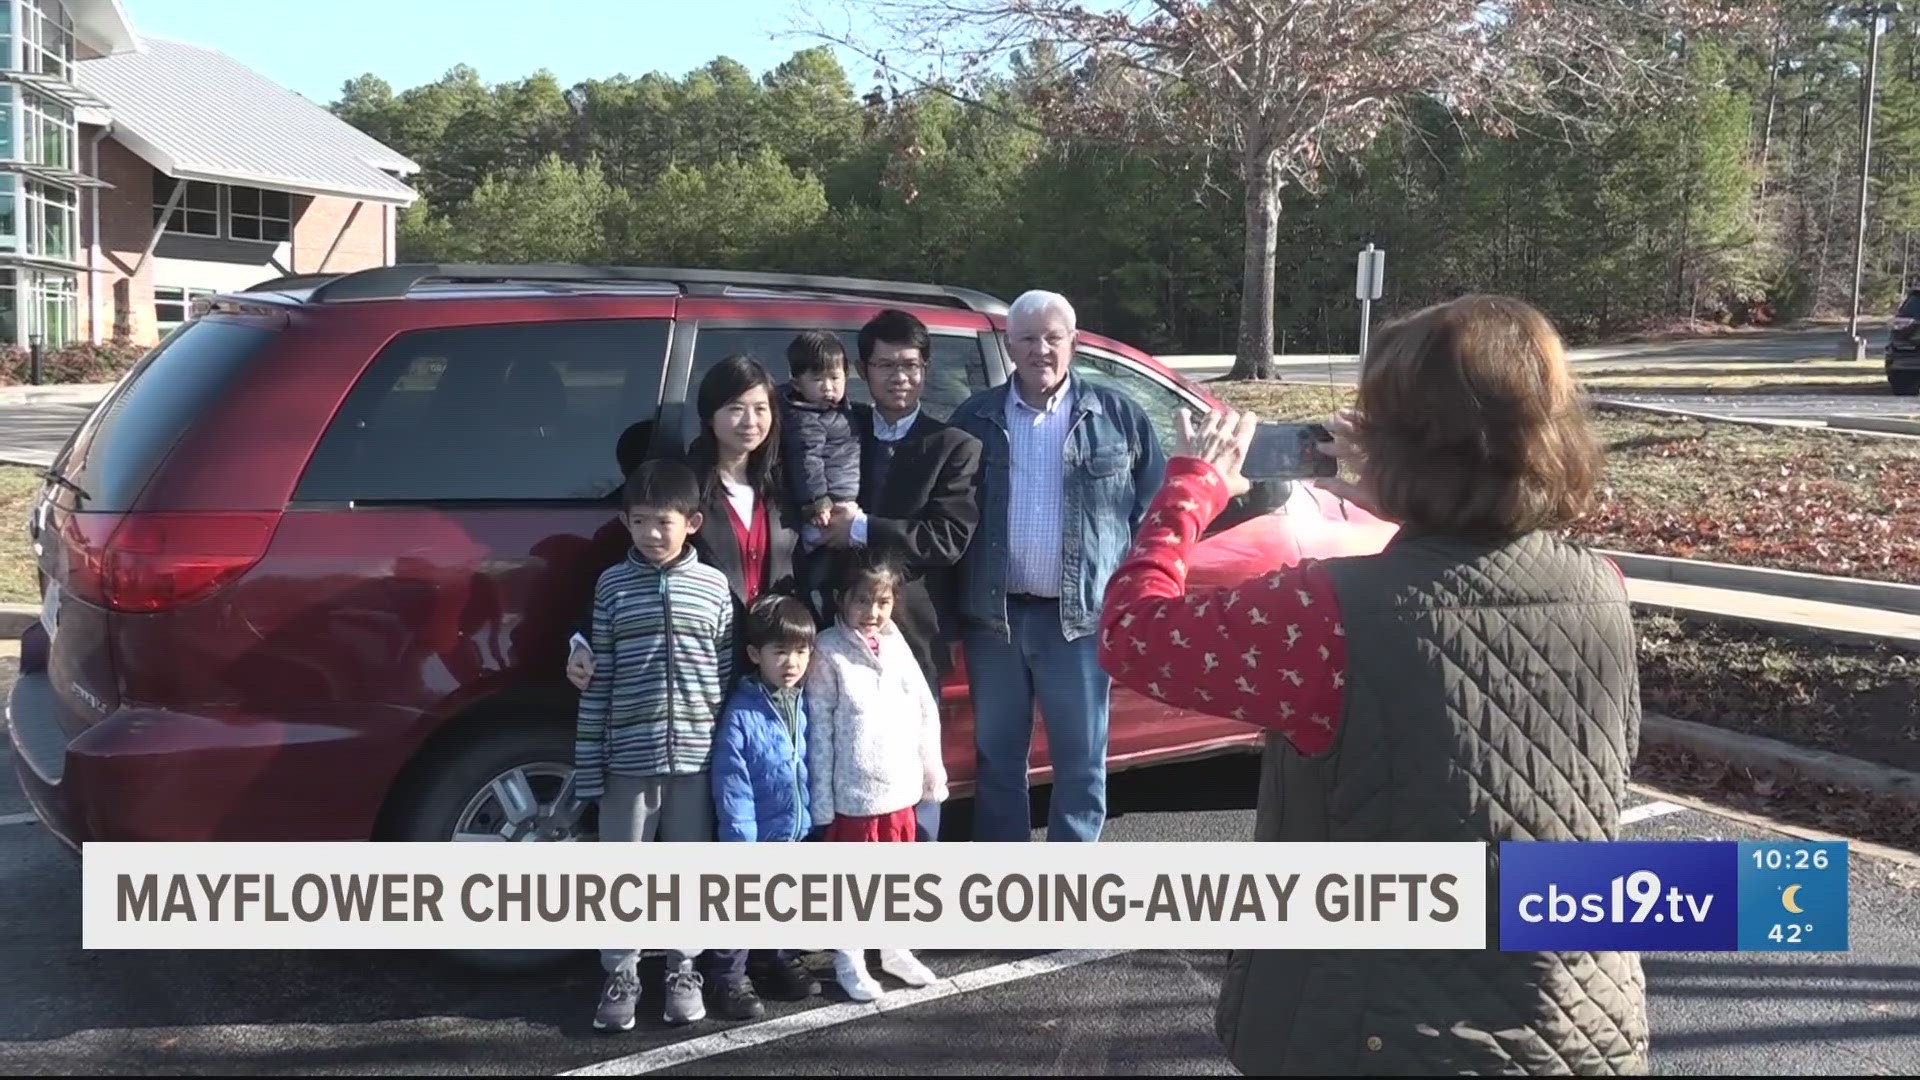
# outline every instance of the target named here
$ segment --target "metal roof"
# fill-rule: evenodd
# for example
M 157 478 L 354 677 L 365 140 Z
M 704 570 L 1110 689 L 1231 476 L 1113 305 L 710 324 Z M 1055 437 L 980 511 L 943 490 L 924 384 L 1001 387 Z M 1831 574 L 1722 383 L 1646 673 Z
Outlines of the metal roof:
M 406 205 L 418 198 L 413 189 L 389 173 L 415 174 L 420 166 L 306 99 L 215 50 L 143 35 L 142 51 L 78 61 L 74 81 L 109 104 L 114 137 L 164 172 L 178 178 Z

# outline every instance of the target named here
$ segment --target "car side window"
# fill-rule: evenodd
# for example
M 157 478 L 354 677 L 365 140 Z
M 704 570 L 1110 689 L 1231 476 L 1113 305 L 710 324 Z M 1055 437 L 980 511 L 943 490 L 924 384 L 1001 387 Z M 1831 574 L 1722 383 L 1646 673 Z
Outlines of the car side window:
M 1127 395 L 1146 413 L 1165 453 L 1172 456 L 1176 448 L 1178 439 L 1177 416 L 1180 408 L 1195 407 L 1181 394 L 1127 362 L 1105 354 L 1076 350 L 1073 362 L 1073 371 L 1091 383 L 1111 388 Z
M 309 501 L 388 502 L 598 500 L 615 494 L 626 476 L 616 452 L 624 435 L 650 426 L 658 411 L 670 327 L 665 319 L 629 319 L 438 328 L 399 334 L 369 365 L 332 420 L 301 479 L 294 498 Z
M 689 439 L 697 433 L 698 417 L 693 407 L 701 380 L 719 361 L 736 354 L 750 355 L 765 367 L 777 385 L 788 380 L 787 345 L 804 327 L 701 327 L 697 333 L 687 394 L 688 404 L 685 437 Z M 957 406 L 988 385 L 984 354 L 977 334 L 933 332 L 931 365 L 923 394 L 923 410 L 938 419 L 945 420 Z M 847 353 L 849 364 L 847 390 L 849 401 L 871 404 L 868 388 L 858 372 L 858 329 L 833 328 Z

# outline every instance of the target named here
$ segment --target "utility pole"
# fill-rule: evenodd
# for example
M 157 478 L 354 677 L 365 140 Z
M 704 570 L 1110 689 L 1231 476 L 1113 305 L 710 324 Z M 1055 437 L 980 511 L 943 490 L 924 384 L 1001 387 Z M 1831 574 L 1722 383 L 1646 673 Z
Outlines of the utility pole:
M 1864 361 L 1866 357 L 1866 344 L 1859 331 L 1859 324 L 1864 264 L 1864 240 L 1867 222 L 1867 202 L 1869 190 L 1873 108 L 1877 78 L 1877 63 L 1883 18 L 1898 14 L 1901 4 L 1884 0 L 1855 8 L 1855 15 L 1869 19 L 1870 36 L 1868 68 L 1862 103 L 1860 169 L 1860 183 L 1857 207 L 1855 262 L 1847 339 L 1842 343 L 1840 353 L 1845 360 Z

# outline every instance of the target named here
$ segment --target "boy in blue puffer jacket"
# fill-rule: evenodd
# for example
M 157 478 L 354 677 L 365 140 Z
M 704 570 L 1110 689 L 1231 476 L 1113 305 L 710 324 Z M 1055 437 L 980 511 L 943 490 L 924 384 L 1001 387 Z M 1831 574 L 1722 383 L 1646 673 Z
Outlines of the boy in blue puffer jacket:
M 714 736 L 711 772 L 719 841 L 786 842 L 807 840 L 811 827 L 810 787 L 807 769 L 807 719 L 801 685 L 809 667 L 817 629 L 810 610 L 799 598 L 770 592 L 756 599 L 743 622 L 749 670 L 736 685 L 723 708 Z M 780 1000 L 805 1000 L 821 989 L 797 950 L 732 950 L 729 970 L 720 973 L 729 997 L 754 996 L 749 966 Z

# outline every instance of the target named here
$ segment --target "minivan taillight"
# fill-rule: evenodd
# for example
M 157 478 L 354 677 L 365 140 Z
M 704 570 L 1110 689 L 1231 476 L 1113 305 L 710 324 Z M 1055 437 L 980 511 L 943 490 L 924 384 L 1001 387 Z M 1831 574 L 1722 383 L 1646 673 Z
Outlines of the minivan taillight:
M 273 512 L 212 512 L 194 513 L 73 514 L 63 534 L 68 562 L 67 590 L 78 599 L 122 612 L 151 613 L 202 598 L 243 574 L 264 556 L 281 516 Z

